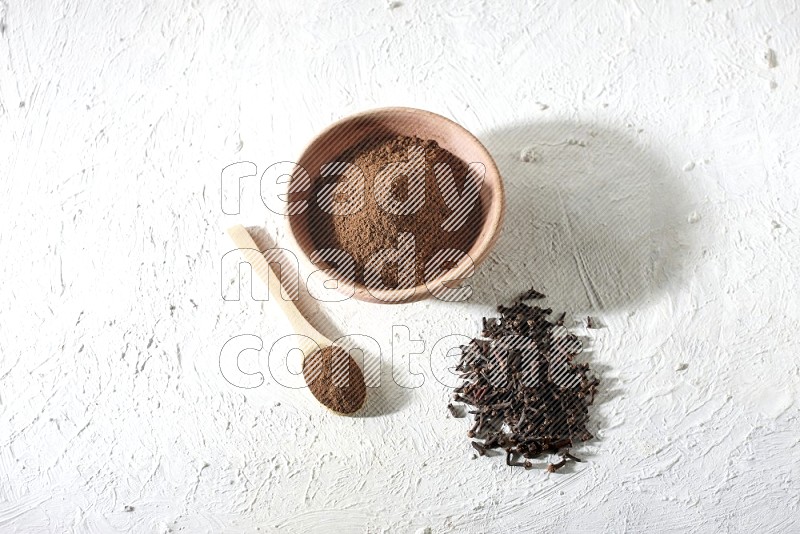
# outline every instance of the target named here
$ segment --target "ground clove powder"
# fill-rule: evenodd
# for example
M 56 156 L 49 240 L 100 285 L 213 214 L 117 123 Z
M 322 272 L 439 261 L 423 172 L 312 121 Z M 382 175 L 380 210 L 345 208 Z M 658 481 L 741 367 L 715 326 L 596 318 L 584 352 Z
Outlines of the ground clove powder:
M 346 351 L 334 345 L 315 351 L 305 358 L 303 365 L 303 374 L 310 391 L 317 400 L 332 411 L 342 414 L 351 414 L 359 410 L 365 402 L 366 394 L 366 387 L 363 374 L 357 363 Z
M 365 266 L 379 251 L 398 247 L 398 236 L 410 234 L 415 238 L 412 277 L 401 277 L 399 262 L 387 262 L 380 271 L 382 286 L 389 288 L 403 288 L 421 284 L 426 280 L 426 263 L 438 250 L 453 249 L 466 253 L 477 238 L 481 227 L 482 213 L 479 196 L 474 202 L 454 208 L 452 196 L 445 197 L 435 172 L 436 164 L 446 164 L 452 172 L 452 182 L 459 195 L 463 194 L 467 181 L 471 179 L 468 165 L 432 140 L 403 136 L 392 136 L 380 138 L 370 138 L 352 147 L 337 158 L 337 162 L 352 163 L 363 175 L 363 205 L 356 212 L 341 215 L 329 213 L 324 202 L 310 202 L 310 217 L 313 222 L 312 239 L 317 250 L 331 248 L 342 250 L 353 258 L 355 266 L 354 280 L 369 287 L 376 287 L 375 281 L 365 277 Z M 352 169 L 339 175 L 321 176 L 314 180 L 313 194 L 317 199 L 335 187 L 332 197 L 336 202 L 344 202 L 362 192 L 348 185 L 356 182 L 356 171 Z M 387 198 L 381 195 L 386 189 L 376 186 L 376 178 L 386 166 L 407 161 L 407 173 L 398 175 L 392 182 Z M 396 205 L 408 201 L 409 197 L 419 198 L 423 194 L 423 206 L 414 213 L 394 213 L 386 209 L 386 205 Z M 464 214 L 455 230 L 443 229 L 446 220 L 456 210 Z M 348 273 L 339 272 L 346 279 Z M 338 265 L 328 265 L 336 270 Z

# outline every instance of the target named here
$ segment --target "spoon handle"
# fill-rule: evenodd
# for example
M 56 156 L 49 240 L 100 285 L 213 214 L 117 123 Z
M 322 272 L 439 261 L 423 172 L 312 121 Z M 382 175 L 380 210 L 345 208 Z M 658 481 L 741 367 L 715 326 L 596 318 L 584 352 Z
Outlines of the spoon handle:
M 267 286 L 271 299 L 278 303 L 297 334 L 306 336 L 315 342 L 320 348 L 331 345 L 331 341 L 317 331 L 300 312 L 292 300 L 284 300 L 281 293 L 281 283 L 277 275 L 270 265 L 246 228 L 239 224 L 228 229 L 227 233 L 245 258 L 251 265 L 253 270 Z M 303 352 L 307 355 L 309 351 L 303 346 Z

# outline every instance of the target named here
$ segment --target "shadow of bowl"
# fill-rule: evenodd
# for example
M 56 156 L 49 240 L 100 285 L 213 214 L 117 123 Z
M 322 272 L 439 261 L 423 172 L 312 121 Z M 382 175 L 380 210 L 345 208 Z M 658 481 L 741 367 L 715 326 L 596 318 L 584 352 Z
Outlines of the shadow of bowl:
M 514 125 L 486 133 L 480 138 L 493 154 L 504 180 L 507 200 L 504 231 L 484 266 L 474 275 L 471 301 L 493 305 L 509 301 L 531 286 L 551 297 L 554 307 L 577 313 L 628 310 L 651 299 L 682 279 L 684 250 L 691 239 L 686 218 L 691 202 L 688 192 L 682 189 L 676 176 L 668 167 L 664 158 L 645 146 L 630 133 L 588 123 L 557 121 Z

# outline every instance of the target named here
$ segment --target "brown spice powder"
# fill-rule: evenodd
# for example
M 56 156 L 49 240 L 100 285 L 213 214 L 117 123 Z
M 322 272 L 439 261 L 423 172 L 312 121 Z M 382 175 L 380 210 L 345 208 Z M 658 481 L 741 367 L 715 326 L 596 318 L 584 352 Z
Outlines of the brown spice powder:
M 364 403 L 366 396 L 366 386 L 362 372 L 355 360 L 344 350 L 336 346 L 330 346 L 314 352 L 304 359 L 303 374 L 311 392 L 318 401 L 328 408 L 340 414 L 350 414 L 356 412 Z
M 346 251 L 355 261 L 355 278 L 359 283 L 374 286 L 369 280 L 365 282 L 364 266 L 380 250 L 397 248 L 399 233 L 406 232 L 414 236 L 415 256 L 411 283 L 403 283 L 398 274 L 399 267 L 396 262 L 387 261 L 381 273 L 385 287 L 402 288 L 424 283 L 426 262 L 439 250 L 454 249 L 466 253 L 477 238 L 481 227 L 482 213 L 479 198 L 471 208 L 460 227 L 452 231 L 443 230 L 442 224 L 454 210 L 447 206 L 433 168 L 438 163 L 449 165 L 458 195 L 463 193 L 469 170 L 466 163 L 431 140 L 423 140 L 416 137 L 397 136 L 388 138 L 368 139 L 341 154 L 336 161 L 352 163 L 363 172 L 365 184 L 363 209 L 349 215 L 332 215 L 321 209 L 318 202 L 311 202 L 312 238 L 317 248 L 334 248 Z M 421 148 L 420 169 L 412 169 L 409 176 L 399 176 L 392 184 L 390 195 L 398 202 L 404 202 L 412 192 L 424 188 L 424 203 L 418 211 L 408 214 L 396 214 L 386 211 L 376 198 L 375 178 L 387 164 L 409 161 L 410 149 Z M 346 183 L 351 177 L 346 171 L 342 176 L 318 177 L 314 182 L 313 195 L 318 199 L 321 189 L 337 182 Z M 337 192 L 332 197 L 339 203 L 346 194 Z

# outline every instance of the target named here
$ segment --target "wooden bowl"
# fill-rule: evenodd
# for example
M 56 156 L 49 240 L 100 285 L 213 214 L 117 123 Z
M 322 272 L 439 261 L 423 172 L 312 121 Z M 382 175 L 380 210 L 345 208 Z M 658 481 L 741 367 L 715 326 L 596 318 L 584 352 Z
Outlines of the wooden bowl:
M 320 166 L 336 161 L 338 156 L 352 146 L 369 138 L 399 135 L 412 136 L 436 141 L 439 145 L 466 163 L 479 162 L 485 166 L 485 174 L 480 193 L 482 215 L 480 232 L 467 253 L 473 264 L 462 262 L 435 278 L 413 288 L 387 289 L 368 288 L 360 283 L 337 278 L 338 289 L 360 300 L 381 303 L 393 303 L 414 301 L 438 294 L 435 290 L 445 281 L 467 278 L 471 275 L 470 271 L 484 260 L 499 237 L 505 210 L 504 190 L 501 177 L 493 158 L 477 138 L 460 125 L 438 114 L 413 108 L 391 107 L 371 110 L 345 118 L 331 125 L 310 142 L 297 161 L 298 167 L 289 182 L 290 192 L 294 181 L 299 180 L 297 170 L 301 167 L 306 170 L 312 182 L 320 176 Z M 316 250 L 311 229 L 314 222 L 307 211 L 289 216 L 289 229 L 295 241 L 307 258 Z M 305 199 L 314 202 L 308 194 L 289 193 L 289 200 Z

